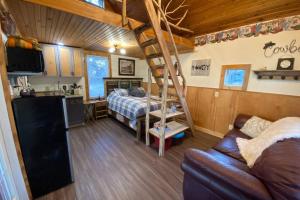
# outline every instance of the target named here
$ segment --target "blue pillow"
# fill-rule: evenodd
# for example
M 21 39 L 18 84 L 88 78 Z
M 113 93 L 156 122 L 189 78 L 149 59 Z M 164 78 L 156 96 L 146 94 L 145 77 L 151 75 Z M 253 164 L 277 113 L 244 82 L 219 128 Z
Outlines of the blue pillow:
M 146 92 L 145 92 L 144 88 L 140 87 L 132 87 L 131 89 L 130 87 L 129 93 L 131 96 L 138 97 L 144 97 L 146 96 Z
M 129 94 L 128 95 L 128 90 L 126 89 L 119 88 L 115 88 L 114 90 L 118 95 L 123 96 L 128 96 Z

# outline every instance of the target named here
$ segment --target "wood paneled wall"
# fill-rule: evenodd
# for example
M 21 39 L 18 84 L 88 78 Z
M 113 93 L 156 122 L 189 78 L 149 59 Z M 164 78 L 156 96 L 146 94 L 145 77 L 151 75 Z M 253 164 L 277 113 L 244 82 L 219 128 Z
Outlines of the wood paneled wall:
M 188 86 L 187 97 L 186 97 L 196 128 L 203 131 L 217 136 L 222 137 L 228 132 L 229 126 L 233 124 L 235 117 L 240 113 L 252 115 L 256 115 L 260 117 L 274 121 L 281 118 L 289 116 L 296 116 L 300 117 L 300 97 L 296 96 L 292 96 L 275 94 L 230 90 L 209 88 L 195 87 Z M 158 94 L 158 87 L 153 83 L 152 88 L 153 94 Z M 144 87 L 146 88 L 147 83 L 144 83 Z

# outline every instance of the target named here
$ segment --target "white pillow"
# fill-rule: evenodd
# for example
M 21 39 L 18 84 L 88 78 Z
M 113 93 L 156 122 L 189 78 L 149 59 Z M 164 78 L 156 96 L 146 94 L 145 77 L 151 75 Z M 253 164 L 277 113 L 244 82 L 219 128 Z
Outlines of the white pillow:
M 263 119 L 256 116 L 254 116 L 247 120 L 247 121 L 244 125 L 240 130 L 241 131 L 245 134 L 253 138 L 257 137 L 259 135 L 265 130 L 273 123 L 271 122 Z
M 300 138 L 300 117 L 287 117 L 277 121 L 273 123 L 262 133 L 257 137 L 249 140 L 242 138 L 236 138 L 237 145 L 242 156 L 246 161 L 248 166 L 252 167 L 257 159 L 262 153 L 267 148 L 279 141 L 290 138 Z

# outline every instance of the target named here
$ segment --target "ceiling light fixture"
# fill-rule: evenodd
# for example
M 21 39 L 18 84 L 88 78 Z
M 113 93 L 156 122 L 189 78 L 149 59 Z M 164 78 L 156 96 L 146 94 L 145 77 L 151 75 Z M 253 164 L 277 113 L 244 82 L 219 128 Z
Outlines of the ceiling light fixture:
M 120 50 L 120 54 L 125 55 L 126 53 L 126 49 L 122 48 Z
M 109 53 L 115 53 L 117 50 L 120 54 L 125 55 L 126 53 L 126 49 L 124 48 L 119 48 L 119 46 L 115 44 L 113 47 L 111 47 L 108 49 Z
M 64 46 L 64 43 L 60 42 L 56 43 L 61 46 Z
M 111 47 L 111 49 L 110 47 L 108 51 L 110 52 L 108 53 L 113 53 L 117 50 L 116 49 L 115 47 Z

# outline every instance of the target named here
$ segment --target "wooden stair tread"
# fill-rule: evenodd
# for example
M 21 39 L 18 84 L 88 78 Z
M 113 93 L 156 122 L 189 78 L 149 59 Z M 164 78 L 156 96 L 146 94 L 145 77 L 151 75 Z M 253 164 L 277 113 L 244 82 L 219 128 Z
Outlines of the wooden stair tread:
M 150 68 L 154 70 L 159 69 L 164 69 L 165 65 L 163 64 L 159 65 L 151 65 Z
M 179 102 L 179 99 L 175 98 L 169 98 L 165 101 L 170 102 Z M 161 101 L 161 98 L 157 96 L 151 96 L 151 98 L 152 100 Z
M 189 127 L 183 124 L 179 123 L 175 121 L 171 121 L 171 122 L 166 123 L 166 126 L 170 129 L 165 131 L 165 139 L 166 139 L 175 135 L 179 133 L 188 129 Z M 155 128 L 151 128 L 150 130 L 149 128 L 149 133 L 155 136 L 156 137 L 160 138 L 160 129 Z
M 149 23 L 146 23 L 140 26 L 135 29 L 134 28 L 134 32 L 138 35 L 139 35 L 146 30 L 151 28 L 153 26 Z
M 147 55 L 146 56 L 147 59 L 152 59 L 161 57 L 164 55 L 161 53 L 155 53 Z
M 148 40 L 140 44 L 140 45 L 141 48 L 145 48 L 152 45 L 157 44 L 157 42 L 158 42 L 156 38 L 154 38 L 149 40 Z
M 174 112 L 171 112 L 166 114 L 166 119 L 182 115 L 184 114 L 184 112 L 178 111 Z M 162 113 L 161 110 L 158 110 L 150 112 L 150 115 L 160 118 L 162 117 Z

